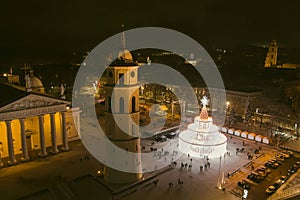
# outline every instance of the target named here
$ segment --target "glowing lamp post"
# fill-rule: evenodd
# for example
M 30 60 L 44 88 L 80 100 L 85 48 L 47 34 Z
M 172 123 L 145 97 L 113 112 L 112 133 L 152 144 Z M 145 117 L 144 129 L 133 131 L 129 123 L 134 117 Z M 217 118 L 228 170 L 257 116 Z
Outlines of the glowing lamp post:
M 226 124 L 226 120 L 228 123 L 228 118 L 227 120 L 228 116 L 228 114 L 227 114 L 229 110 L 230 103 L 228 100 L 226 103 L 226 109 L 225 113 L 226 111 L 225 122 Z
M 222 163 L 222 155 L 220 156 L 219 163 L 218 178 L 217 188 L 221 190 L 225 188 L 222 187 L 225 182 L 224 177 L 225 179 L 225 164 L 226 152 L 223 156 L 223 166 Z
M 230 102 L 228 100 L 226 103 L 226 110 L 227 110 L 230 104 Z

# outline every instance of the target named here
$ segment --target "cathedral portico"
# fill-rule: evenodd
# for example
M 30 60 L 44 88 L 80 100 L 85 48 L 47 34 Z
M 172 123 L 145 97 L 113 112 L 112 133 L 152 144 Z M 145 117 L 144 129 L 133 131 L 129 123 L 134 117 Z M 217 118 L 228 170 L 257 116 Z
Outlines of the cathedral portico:
M 68 140 L 79 138 L 78 136 L 80 129 L 77 130 L 75 124 L 79 124 L 80 120 L 80 110 L 77 108 L 69 108 L 70 102 L 53 98 L 45 95 L 18 91 L 18 98 L 12 98 L 13 100 L 7 103 L 0 102 L 0 142 L 1 146 L 0 163 L 9 164 L 14 164 L 20 161 L 27 161 L 35 157 L 39 154 L 42 157 L 52 154 L 57 154 L 60 150 L 65 151 L 69 150 Z M 7 86 L 3 89 L 9 89 L 16 90 L 15 88 Z M 1 84 L 0 82 L 0 87 L 5 87 Z M 2 96 L 0 100 L 4 100 Z

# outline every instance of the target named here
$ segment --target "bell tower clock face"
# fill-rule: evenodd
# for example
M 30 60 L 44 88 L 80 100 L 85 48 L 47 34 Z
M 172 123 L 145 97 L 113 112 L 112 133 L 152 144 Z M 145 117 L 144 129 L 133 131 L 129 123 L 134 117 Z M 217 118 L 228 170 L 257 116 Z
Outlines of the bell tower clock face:
M 135 76 L 135 72 L 133 71 L 132 70 L 130 74 L 133 79 Z

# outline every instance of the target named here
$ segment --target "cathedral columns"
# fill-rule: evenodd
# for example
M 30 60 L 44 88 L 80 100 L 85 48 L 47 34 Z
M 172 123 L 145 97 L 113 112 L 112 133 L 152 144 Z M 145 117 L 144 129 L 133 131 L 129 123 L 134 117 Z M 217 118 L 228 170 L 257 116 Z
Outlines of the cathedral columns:
M 40 138 L 40 142 L 41 154 L 39 154 L 43 157 L 47 155 L 46 147 L 45 142 L 44 124 L 44 115 L 40 115 L 38 116 L 39 120 L 39 126 Z
M 52 149 L 53 153 L 57 153 L 58 151 L 57 147 L 56 134 L 56 130 L 55 117 L 55 113 L 50 113 L 50 117 L 51 129 L 51 133 Z
M 5 121 L 7 130 L 7 140 L 8 144 L 9 160 L 9 164 L 14 164 L 16 162 L 15 157 L 14 151 L 14 147 L 12 135 L 11 121 L 10 120 L 6 120 L 8 121 Z
M 27 161 L 25 160 L 29 160 L 28 151 L 26 141 L 25 127 L 24 120 L 25 120 L 24 118 L 20 118 L 19 120 L 21 132 L 21 138 L 22 154 L 22 160 Z
M 64 151 L 68 151 L 69 150 L 68 141 L 67 133 L 66 124 L 66 112 L 61 112 L 62 118 L 62 131 L 63 147 Z

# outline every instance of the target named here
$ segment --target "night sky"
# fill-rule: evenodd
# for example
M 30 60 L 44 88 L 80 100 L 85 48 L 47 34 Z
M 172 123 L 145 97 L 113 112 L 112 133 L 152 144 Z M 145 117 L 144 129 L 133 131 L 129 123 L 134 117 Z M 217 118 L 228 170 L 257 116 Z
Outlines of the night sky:
M 98 43 L 121 31 L 120 25 L 124 23 L 127 29 L 148 26 L 154 26 L 174 29 L 186 34 L 197 40 L 200 44 L 218 47 L 232 47 L 239 44 L 266 45 L 273 39 L 277 40 L 281 47 L 300 47 L 300 22 L 299 1 L 295 0 L 284 1 L 256 0 L 195 0 L 191 1 L 157 0 L 148 1 L 144 0 L 117 1 L 89 0 L 46 0 L 42 1 L 34 0 L 20 1 L 6 1 L 1 3 L 0 10 L 0 63 L 5 63 L 42 61 L 54 59 L 58 60 L 75 52 L 92 50 Z

